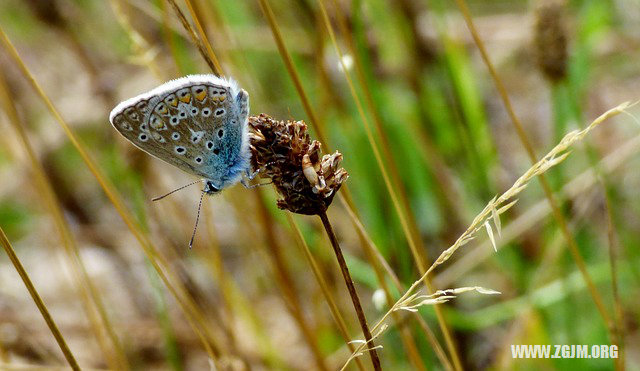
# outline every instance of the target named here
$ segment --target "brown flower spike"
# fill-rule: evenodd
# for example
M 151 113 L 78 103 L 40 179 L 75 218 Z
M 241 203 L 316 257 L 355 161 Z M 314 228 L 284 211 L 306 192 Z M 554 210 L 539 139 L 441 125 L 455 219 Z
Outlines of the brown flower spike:
M 277 201 L 277 206 L 295 213 L 319 216 L 333 248 L 366 341 L 371 348 L 369 354 L 375 371 L 381 370 L 380 362 L 366 318 L 342 251 L 327 215 L 326 211 L 342 184 L 348 177 L 347 171 L 340 167 L 342 156 L 338 151 L 321 157 L 320 142 L 310 140 L 304 121 L 278 121 L 265 114 L 249 117 L 251 160 L 251 164 L 254 170 L 260 170 L 261 176 L 270 178 L 283 198 Z
M 566 5 L 564 0 L 539 0 L 537 5 L 535 27 L 534 33 L 537 59 L 539 67 L 547 79 L 554 83 L 567 78 L 567 67 L 568 53 L 567 48 L 568 40 L 568 34 L 566 24 L 565 9 Z
M 252 169 L 260 169 L 260 175 L 271 179 L 277 190 L 282 197 L 277 203 L 277 207 L 296 213 L 310 215 L 318 215 L 325 212 L 344 181 L 349 177 L 344 168 L 339 167 L 342 160 L 342 154 L 338 152 L 321 156 L 321 143 L 315 140 L 311 142 L 307 129 L 307 125 L 302 121 L 278 121 L 265 114 L 249 117 L 251 159 Z

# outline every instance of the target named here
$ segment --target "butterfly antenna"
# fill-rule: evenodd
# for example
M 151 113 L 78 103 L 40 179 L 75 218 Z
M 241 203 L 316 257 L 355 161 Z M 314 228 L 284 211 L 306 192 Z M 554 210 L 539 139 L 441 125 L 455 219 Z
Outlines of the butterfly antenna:
M 162 199 L 178 191 L 188 187 L 195 184 L 200 183 L 204 181 L 204 179 L 200 179 L 202 180 L 195 181 L 186 185 L 180 187 L 169 192 L 168 193 L 158 197 L 152 198 L 152 201 L 157 201 Z
M 189 249 L 192 249 L 193 242 L 195 237 L 198 224 L 199 220 L 202 203 L 205 192 L 203 191 L 200 198 L 198 206 L 196 219 L 192 235 L 189 244 Z

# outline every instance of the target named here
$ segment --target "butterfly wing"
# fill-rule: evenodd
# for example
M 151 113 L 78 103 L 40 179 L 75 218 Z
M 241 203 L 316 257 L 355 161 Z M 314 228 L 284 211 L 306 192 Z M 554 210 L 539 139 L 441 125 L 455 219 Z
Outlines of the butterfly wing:
M 217 181 L 218 185 L 221 189 L 229 181 L 230 169 L 238 167 L 237 160 L 247 158 L 248 148 L 245 142 L 246 123 L 248 118 L 248 95 L 233 82 L 211 75 L 196 75 L 182 78 L 166 83 L 149 92 L 120 103 L 111 113 L 110 120 L 115 129 L 140 149 L 189 173 Z

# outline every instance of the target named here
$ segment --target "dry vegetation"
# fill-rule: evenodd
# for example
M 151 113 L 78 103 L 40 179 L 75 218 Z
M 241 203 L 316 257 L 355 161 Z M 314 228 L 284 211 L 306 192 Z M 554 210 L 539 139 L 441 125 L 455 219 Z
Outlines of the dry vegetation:
M 637 106 L 639 81 L 640 7 L 635 0 L 542 0 L 520 1 L 465 0 L 262 0 L 240 1 L 198 0 L 12 0 L 0 2 L 0 245 L 0 369 L 171 369 L 176 370 L 333 369 L 633 369 L 640 361 L 639 314 L 640 142 Z M 274 185 L 247 189 L 237 186 L 205 199 L 193 250 L 188 248 L 200 192 L 194 186 L 154 203 L 150 199 L 193 181 L 192 177 L 139 151 L 115 132 L 108 121 L 109 112 L 119 101 L 191 72 L 232 76 L 251 95 L 253 166 L 265 166 L 262 182 L 272 181 Z M 510 344 L 618 344 L 619 359 L 512 359 Z

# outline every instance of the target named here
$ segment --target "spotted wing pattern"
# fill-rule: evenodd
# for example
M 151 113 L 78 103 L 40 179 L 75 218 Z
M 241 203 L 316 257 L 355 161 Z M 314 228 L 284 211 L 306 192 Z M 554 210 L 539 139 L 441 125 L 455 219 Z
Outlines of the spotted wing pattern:
M 245 119 L 236 107 L 235 85 L 220 79 L 217 84 L 204 79 L 184 79 L 182 83 L 178 80 L 168 83 L 150 92 L 131 99 L 122 103 L 114 109 L 110 118 L 112 125 L 126 138 L 142 150 L 187 172 L 209 179 L 214 178 L 213 158 L 219 155 L 224 146 L 223 139 L 227 128 L 243 126 Z M 173 85 L 167 89 L 168 84 Z

